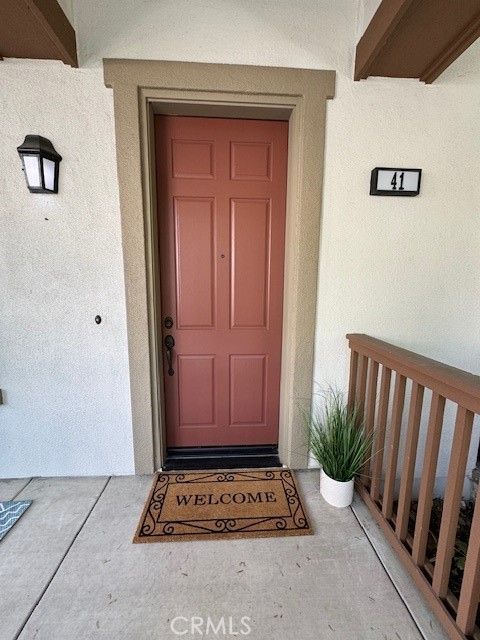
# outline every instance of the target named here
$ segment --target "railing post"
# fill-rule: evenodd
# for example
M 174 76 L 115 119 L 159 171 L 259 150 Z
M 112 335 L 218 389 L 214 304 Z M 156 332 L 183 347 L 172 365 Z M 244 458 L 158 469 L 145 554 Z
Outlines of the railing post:
M 406 382 L 406 377 L 397 373 L 395 381 L 390 438 L 387 460 L 387 466 L 384 491 L 382 503 L 382 513 L 387 520 L 392 517 L 393 509 L 393 503 L 396 475 L 399 445 L 402 419 L 404 405 Z
M 413 482 L 415 467 L 420 425 L 422 410 L 424 391 L 424 387 L 414 382 L 412 386 L 408 424 L 405 447 L 405 453 L 401 478 L 396 524 L 396 535 L 402 541 L 406 538 L 408 530 L 408 525 L 410 513 Z
M 459 406 L 457 412 L 454 435 L 449 467 L 443 507 L 432 585 L 433 590 L 440 598 L 444 598 L 447 594 L 450 573 L 463 488 L 473 422 L 473 413 L 464 408 Z
M 371 359 L 368 373 L 366 394 L 365 411 L 365 431 L 369 437 L 373 434 L 375 425 L 375 418 L 376 400 L 378 377 L 379 363 Z M 362 469 L 363 481 L 366 482 L 368 478 L 364 476 L 370 476 L 370 473 L 372 462 L 370 458 L 364 465 Z M 373 446 L 369 454 L 372 455 Z
M 383 365 L 381 377 L 379 402 L 374 449 L 372 464 L 371 498 L 375 501 L 379 500 L 380 495 L 380 490 L 384 452 L 385 437 L 388 414 L 390 392 L 391 380 L 391 369 Z
M 352 410 L 354 406 L 355 402 L 355 398 L 357 382 L 358 360 L 358 352 L 351 350 L 350 359 L 350 370 L 348 388 L 348 394 L 347 405 L 350 410 Z
M 434 486 L 440 441 L 441 437 L 445 403 L 444 397 L 434 393 L 431 402 L 422 473 L 419 494 L 414 536 L 412 551 L 413 562 L 418 566 L 424 566 L 431 512 Z
M 364 412 L 366 388 L 368 363 L 368 357 L 359 353 L 358 369 L 357 372 L 357 383 L 355 395 L 355 406 L 358 411 L 359 418 L 364 419 Z

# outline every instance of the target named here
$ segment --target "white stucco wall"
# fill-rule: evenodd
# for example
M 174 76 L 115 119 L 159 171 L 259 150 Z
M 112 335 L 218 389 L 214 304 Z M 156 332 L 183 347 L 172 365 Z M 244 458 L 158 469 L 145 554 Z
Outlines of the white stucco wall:
M 70 69 L 59 62 L 2 61 L 0 69 L 0 127 L 2 144 L 0 179 L 0 386 L 4 391 L 4 405 L 0 407 L 0 476 L 119 474 L 133 472 L 133 459 L 120 228 L 113 139 L 112 97 L 104 88 L 101 73 Z M 29 194 L 16 149 L 28 132 L 49 137 L 63 158 L 60 170 L 60 192 L 55 196 Z M 97 313 L 104 319 L 99 326 L 93 321 Z
M 478 116 L 480 104 L 480 45 L 474 45 L 431 87 L 412 80 L 372 79 L 358 83 L 352 81 L 354 50 L 364 18 L 376 3 L 368 0 L 364 6 L 352 0 L 163 0 L 73 0 L 73 14 L 79 45 L 80 71 L 54 63 L 0 62 L 0 128 L 3 135 L 1 220 L 2 284 L 8 306 L 2 316 L 2 368 L 0 384 L 6 391 L 6 405 L 0 408 L 0 447 L 9 451 L 8 460 L 1 460 L 0 475 L 63 473 L 119 473 L 132 471 L 131 437 L 119 221 L 114 154 L 111 92 L 102 85 L 101 58 L 127 57 L 336 69 L 337 95 L 328 106 L 315 380 L 344 387 L 348 369 L 345 333 L 355 331 L 367 333 L 478 373 L 480 352 L 478 321 L 480 309 L 480 209 Z M 24 188 L 15 149 L 26 133 L 35 131 L 51 138 L 64 157 L 59 197 L 31 197 Z M 368 196 L 370 169 L 381 165 L 421 167 L 424 173 L 421 196 L 412 199 L 378 198 Z M 97 312 L 106 318 L 99 328 L 92 321 Z M 441 448 L 444 462 L 449 448 L 448 437 Z

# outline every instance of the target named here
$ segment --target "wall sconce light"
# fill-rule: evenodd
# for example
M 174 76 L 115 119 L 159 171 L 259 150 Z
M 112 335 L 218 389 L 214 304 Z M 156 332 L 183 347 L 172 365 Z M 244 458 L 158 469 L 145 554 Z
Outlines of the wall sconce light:
M 27 135 L 23 143 L 17 149 L 22 160 L 23 168 L 28 188 L 31 193 L 58 193 L 59 162 L 63 159 L 55 150 L 51 141 L 39 135 Z

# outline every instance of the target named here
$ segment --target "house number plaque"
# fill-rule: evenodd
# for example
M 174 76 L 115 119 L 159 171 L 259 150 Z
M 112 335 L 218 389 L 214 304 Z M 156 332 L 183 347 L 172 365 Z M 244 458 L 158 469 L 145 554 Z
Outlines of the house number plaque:
M 388 168 L 378 167 L 371 171 L 370 191 L 370 195 L 403 196 L 414 196 L 419 195 L 422 169 L 416 169 Z

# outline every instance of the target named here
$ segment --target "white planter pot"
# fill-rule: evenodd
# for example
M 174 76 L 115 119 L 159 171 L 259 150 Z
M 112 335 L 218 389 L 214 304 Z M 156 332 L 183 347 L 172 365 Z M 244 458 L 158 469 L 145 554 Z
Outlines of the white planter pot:
M 341 508 L 349 506 L 352 502 L 354 486 L 354 479 L 344 482 L 335 480 L 331 478 L 321 469 L 320 476 L 320 492 L 322 496 L 330 505 Z

